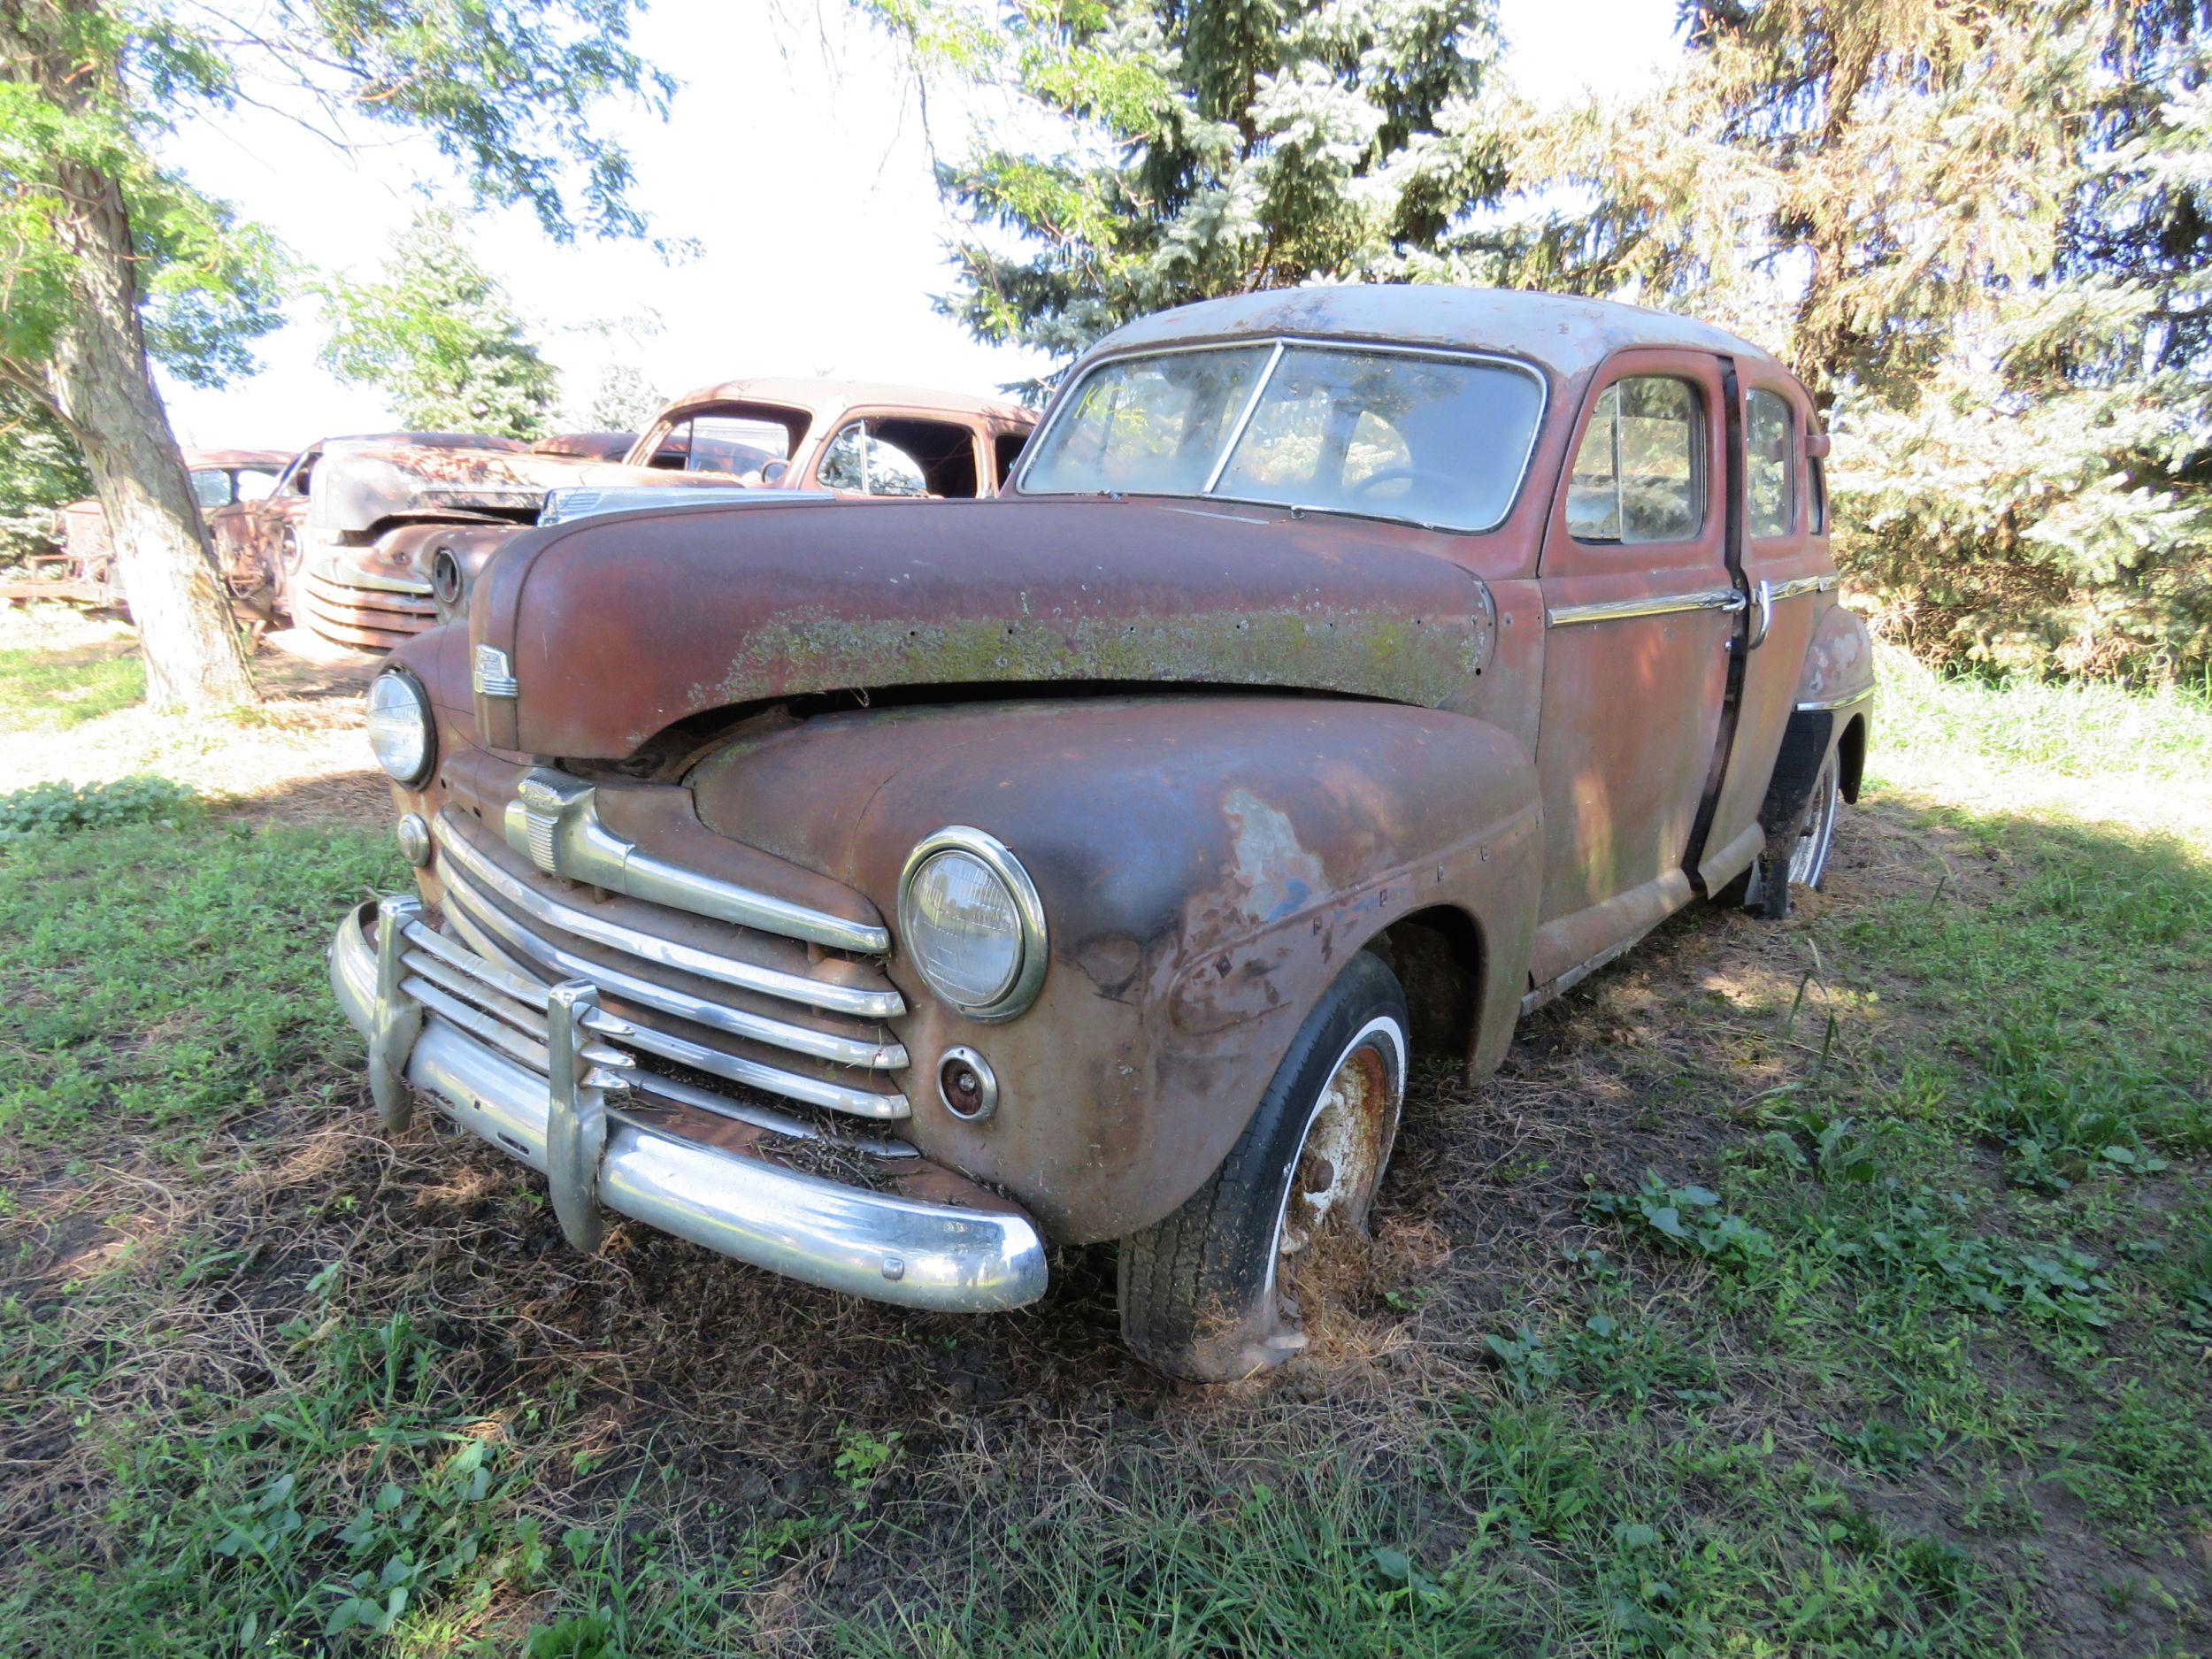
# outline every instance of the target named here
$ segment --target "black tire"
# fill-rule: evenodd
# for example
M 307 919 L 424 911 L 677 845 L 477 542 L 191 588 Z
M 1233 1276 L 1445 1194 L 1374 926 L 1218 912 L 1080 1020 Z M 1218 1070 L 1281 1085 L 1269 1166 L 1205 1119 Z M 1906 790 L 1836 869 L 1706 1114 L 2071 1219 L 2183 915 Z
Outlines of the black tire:
M 1396 978 L 1379 956 L 1356 953 L 1306 1018 L 1248 1125 L 1216 1172 L 1178 1211 L 1119 1245 L 1118 1292 L 1124 1339 L 1141 1358 L 1166 1375 L 1199 1382 L 1236 1381 L 1280 1363 L 1305 1344 L 1297 1314 L 1281 1293 L 1279 1265 L 1286 1242 L 1300 1248 L 1323 1227 L 1343 1225 L 1364 1233 L 1366 1213 L 1394 1141 L 1409 1049 L 1407 1004 Z M 1331 1182 L 1329 1189 L 1309 1186 L 1300 1217 L 1291 1217 L 1293 1175 L 1304 1170 Z M 1340 1165 L 1319 1151 L 1324 1143 L 1340 1151 Z M 1326 1099 L 1341 1072 L 1346 1086 Z M 1325 1125 L 1325 1108 L 1340 1114 Z
M 1746 879 L 1746 907 L 1765 919 L 1781 921 L 1790 914 L 1793 888 L 1801 887 L 1816 890 L 1824 885 L 1840 806 L 1840 759 L 1832 748 L 1803 805 L 1792 822 L 1774 832 Z

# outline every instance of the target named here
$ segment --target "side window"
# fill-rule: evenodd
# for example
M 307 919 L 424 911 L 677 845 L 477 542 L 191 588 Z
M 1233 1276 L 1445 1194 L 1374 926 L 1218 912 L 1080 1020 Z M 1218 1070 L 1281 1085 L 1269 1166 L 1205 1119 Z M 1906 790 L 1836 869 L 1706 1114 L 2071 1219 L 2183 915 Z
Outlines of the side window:
M 882 496 L 919 497 L 930 494 L 920 465 L 904 451 L 870 433 L 865 423 L 856 421 L 842 428 L 831 442 L 818 469 L 818 480 L 826 488 Z
M 1794 414 L 1787 400 L 1775 392 L 1755 388 L 1748 394 L 1746 414 L 1746 477 L 1749 532 L 1755 539 L 1786 535 L 1795 526 L 1795 472 Z
M 230 504 L 232 498 L 232 480 L 229 473 L 218 470 L 192 471 L 189 480 L 199 506 L 204 510 L 211 510 Z
M 272 494 L 278 480 L 276 473 L 258 469 L 247 469 L 237 472 L 235 497 L 239 502 L 251 502 L 265 499 Z
M 1595 406 L 1571 473 L 1567 507 L 1569 531 L 1578 541 L 1628 545 L 1689 539 L 1702 528 L 1705 500 L 1704 420 L 1701 396 L 1695 386 L 1671 377 L 1647 376 L 1624 380 L 1607 388 Z
M 994 440 L 994 444 L 998 480 L 1002 486 L 1011 478 L 1029 435 L 1025 434 L 1000 434 Z

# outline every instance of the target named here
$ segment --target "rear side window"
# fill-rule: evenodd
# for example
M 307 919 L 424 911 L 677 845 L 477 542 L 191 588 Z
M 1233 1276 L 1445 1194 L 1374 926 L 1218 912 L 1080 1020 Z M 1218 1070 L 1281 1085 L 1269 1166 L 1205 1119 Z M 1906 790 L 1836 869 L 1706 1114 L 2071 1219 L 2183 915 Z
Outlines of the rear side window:
M 1754 539 L 1786 535 L 1794 526 L 1796 480 L 1793 411 L 1786 399 L 1772 391 L 1755 389 L 1748 394 L 1746 415 L 1747 484 L 1749 530 Z
M 1596 403 L 1571 471 L 1567 507 L 1570 533 L 1579 541 L 1631 544 L 1692 539 L 1702 529 L 1705 498 L 1704 422 L 1700 391 L 1686 380 L 1649 375 L 1627 379 L 1608 387 Z

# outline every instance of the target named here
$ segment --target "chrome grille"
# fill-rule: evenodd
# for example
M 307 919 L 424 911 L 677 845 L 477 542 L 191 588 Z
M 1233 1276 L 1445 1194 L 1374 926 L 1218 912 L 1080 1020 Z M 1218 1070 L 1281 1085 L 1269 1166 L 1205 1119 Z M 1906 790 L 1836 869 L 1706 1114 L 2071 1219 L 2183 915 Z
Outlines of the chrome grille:
M 543 993 L 553 983 L 583 979 L 599 987 L 603 1005 L 595 1027 L 638 1069 L 630 1086 L 702 1105 L 691 1073 L 828 1111 L 880 1121 L 908 1118 L 909 1102 L 883 1075 L 906 1067 L 908 1053 L 881 1021 L 903 1011 L 904 1002 L 876 963 L 812 950 L 795 940 L 718 922 L 638 898 L 610 894 L 543 873 L 494 833 L 449 808 L 434 826 L 449 943 L 506 981 L 502 992 L 511 1003 L 524 987 L 541 1018 L 515 1028 L 541 1053 Z M 460 995 L 455 986 L 428 972 L 419 973 L 432 992 Z

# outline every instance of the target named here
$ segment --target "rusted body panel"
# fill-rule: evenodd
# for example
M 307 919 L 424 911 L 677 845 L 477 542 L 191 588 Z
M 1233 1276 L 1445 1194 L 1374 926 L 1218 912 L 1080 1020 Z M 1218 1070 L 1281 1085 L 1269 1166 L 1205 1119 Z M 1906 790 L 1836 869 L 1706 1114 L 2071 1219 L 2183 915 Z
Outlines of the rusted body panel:
M 980 827 L 1013 848 L 1037 884 L 1055 930 L 1055 962 L 1037 1005 L 1017 1021 L 987 1025 L 949 1010 L 895 953 L 888 968 L 913 1010 L 902 1034 L 916 1055 L 965 1044 L 989 1056 L 1006 1093 L 988 1124 L 964 1124 L 923 1094 L 909 1133 L 925 1154 L 1009 1192 L 1058 1239 L 1110 1239 L 1153 1222 L 1179 1203 L 1220 1161 L 1249 1114 L 1251 1078 L 1271 1073 L 1337 965 L 1394 922 L 1440 906 L 1479 919 L 1499 960 L 1519 956 L 1532 926 L 1538 827 L 1529 759 L 1510 739 L 1479 722 L 1420 708 L 1326 700 L 1172 696 L 979 704 L 833 717 L 726 748 L 688 777 L 702 822 L 722 835 L 836 878 L 891 914 L 906 849 L 948 822 Z M 1509 1030 L 1521 987 L 1509 978 L 1486 987 L 1493 1030 Z
M 1498 434 L 1526 467 L 1494 529 L 1461 534 L 1365 511 L 1210 497 L 1231 456 L 1178 474 L 1183 495 L 1047 494 L 1015 479 L 992 503 L 665 505 L 526 530 L 417 526 L 376 573 L 419 571 L 426 550 L 470 565 L 468 613 L 397 649 L 437 711 L 437 762 L 397 803 L 426 824 L 419 886 L 466 946 L 492 953 L 524 982 L 592 982 L 652 1055 L 710 1054 L 726 1100 L 754 1102 L 726 1079 L 876 1119 L 960 1190 L 1000 1194 L 1057 1242 L 1121 1238 L 1160 1222 L 1219 1167 L 1324 992 L 1363 949 L 1394 963 L 1428 1033 L 1478 1072 L 1502 1059 L 1519 1013 L 1622 951 L 1657 922 L 1774 856 L 1796 779 L 1863 752 L 1871 679 L 1863 627 L 1838 604 L 1812 403 L 1770 357 L 1706 325 L 1594 302 L 1433 289 L 1314 289 L 1208 303 L 1123 329 L 1074 369 L 1041 426 L 1044 442 L 1095 364 L 1131 353 L 1268 342 L 1271 366 L 1311 341 L 1516 359 L 1544 381 L 1535 431 Z M 1049 941 L 1042 979 L 1012 1011 L 940 993 L 902 937 L 902 881 L 952 830 L 1018 863 Z M 1790 506 L 1751 519 L 1745 411 L 1770 392 L 1787 429 L 1756 457 Z M 1632 488 L 1665 495 L 1671 517 L 1609 533 L 1585 493 L 1602 464 L 1621 526 Z M 958 1056 L 988 1063 L 993 1110 L 956 1111 L 939 1068 Z M 758 406 L 762 383 L 694 393 L 695 405 Z M 1680 459 L 1628 481 L 1619 457 L 1670 445 Z M 764 972 L 799 985 L 797 1014 L 757 995 Z M 709 920 L 736 890 L 772 904 Z M 601 850 L 588 872 L 563 861 L 587 835 Z M 782 929 L 795 906 L 827 933 Z
M 965 503 L 882 504 L 864 512 L 783 508 L 679 511 L 595 520 L 529 534 L 493 565 L 472 610 L 472 638 L 510 657 L 523 695 L 487 703 L 486 737 L 499 747 L 581 758 L 622 759 L 672 723 L 708 710 L 818 691 L 920 685 L 998 686 L 1062 682 L 1176 681 L 1323 690 L 1438 706 L 1472 683 L 1488 655 L 1495 626 L 1483 586 L 1453 564 L 1409 549 L 1381 526 L 1354 533 L 1267 514 L 1134 509 L 1104 503 Z M 687 603 L 643 612 L 628 601 L 640 564 Z M 996 550 L 987 564 L 971 553 L 987 536 Z

